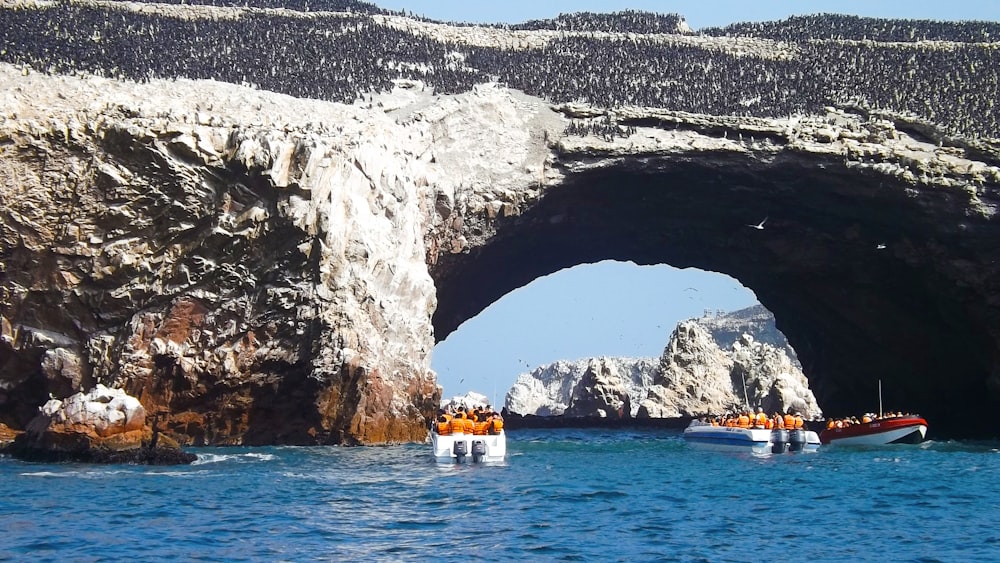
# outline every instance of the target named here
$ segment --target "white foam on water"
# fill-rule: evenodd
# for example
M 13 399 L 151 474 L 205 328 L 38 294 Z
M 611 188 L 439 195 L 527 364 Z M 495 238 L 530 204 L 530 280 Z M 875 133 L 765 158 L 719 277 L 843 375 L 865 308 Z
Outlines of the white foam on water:
M 197 459 L 190 464 L 193 465 L 202 465 L 212 463 L 216 463 L 233 460 L 240 456 L 234 455 L 212 454 L 197 454 Z
M 277 459 L 274 454 L 250 452 L 239 454 L 224 454 L 202 453 L 197 454 L 197 459 L 190 465 L 199 465 L 224 462 L 247 462 L 270 461 Z
M 60 473 L 45 471 L 38 472 L 28 472 L 20 473 L 19 476 L 34 477 L 75 477 L 78 475 L 75 473 Z

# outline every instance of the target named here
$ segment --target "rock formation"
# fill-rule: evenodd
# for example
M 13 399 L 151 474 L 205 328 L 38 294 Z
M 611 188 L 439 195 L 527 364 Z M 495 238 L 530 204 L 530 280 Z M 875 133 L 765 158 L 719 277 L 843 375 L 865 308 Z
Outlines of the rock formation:
M 461 406 L 468 410 L 487 405 L 492 406 L 489 399 L 486 395 L 474 391 L 470 391 L 464 395 L 453 396 L 452 398 L 442 402 L 441 407 L 446 408 L 450 407 L 453 409 Z
M 721 271 L 740 279 L 776 315 L 825 406 L 838 412 L 869 410 L 879 378 L 891 404 L 926 415 L 937 429 L 965 435 L 994 433 L 987 417 L 1000 403 L 1000 252 L 994 225 L 1000 192 L 1000 129 L 994 109 L 997 69 L 991 24 L 938 26 L 923 42 L 842 39 L 836 18 L 810 27 L 815 40 L 768 27 L 697 35 L 453 27 L 389 15 L 81 1 L 54 3 L 19 0 L 0 6 L 5 48 L 0 57 L 0 370 L 0 423 L 22 429 L 51 393 L 61 398 L 99 383 L 128 390 L 183 444 L 384 443 L 422 439 L 441 394 L 427 360 L 432 345 L 508 291 L 567 266 L 610 259 Z M 973 417 L 953 418 L 958 404 Z
M 789 344 L 786 337 L 777 327 L 773 314 L 760 304 L 735 311 L 714 314 L 708 313 L 697 320 L 698 324 L 709 332 L 722 349 L 729 349 L 745 335 L 751 336 L 754 341 L 767 344 L 784 351 L 794 363 L 798 365 L 796 353 Z
M 794 360 L 781 347 L 754 340 L 754 336 L 745 333 L 724 349 L 709 330 L 713 327 L 732 326 L 749 315 L 755 316 L 757 321 L 746 327 L 774 338 L 781 344 L 767 313 L 751 308 L 724 315 L 689 320 L 678 324 L 659 359 L 596 358 L 574 362 L 560 361 L 519 376 L 506 397 L 505 410 L 521 415 L 617 418 L 673 418 L 725 413 L 749 405 L 763 408 L 768 412 L 793 410 L 813 419 L 821 417 L 822 413 L 803 373 Z M 728 332 L 722 330 L 723 341 L 728 341 Z
M 613 363 L 599 360 L 591 360 L 581 378 L 574 388 L 565 414 L 570 417 L 590 417 L 622 419 L 631 417 L 631 401 L 628 387 L 625 380 L 619 373 Z
M 639 409 L 638 417 L 663 418 L 727 413 L 746 407 L 762 407 L 767 413 L 796 411 L 809 418 L 819 418 L 822 414 L 803 374 L 783 351 L 768 344 L 755 342 L 749 335 L 744 335 L 728 352 L 722 350 L 706 329 L 693 320 L 680 323 L 675 330 L 660 360 L 656 377 Z
M 520 375 L 506 395 L 504 408 L 509 412 L 524 415 L 549 416 L 600 416 L 595 409 L 580 412 L 583 403 L 589 403 L 597 399 L 592 388 L 614 388 L 612 396 L 616 397 L 613 409 L 607 399 L 597 401 L 606 415 L 610 412 L 617 412 L 620 406 L 616 401 L 625 401 L 620 390 L 625 389 L 629 408 L 621 414 L 627 419 L 637 415 L 639 401 L 645 396 L 646 390 L 652 382 L 658 361 L 654 358 L 627 358 L 601 357 L 572 361 L 563 360 L 539 367 L 531 372 Z M 576 402 L 581 404 L 574 411 L 568 409 Z M 607 381 L 608 376 L 615 381 Z
M 108 463 L 178 464 L 193 462 L 197 456 L 183 452 L 171 438 L 160 435 L 155 420 L 151 426 L 147 425 L 146 412 L 138 400 L 119 389 L 109 389 L 99 384 L 89 392 L 75 394 L 64 400 L 52 399 L 42 406 L 39 413 L 5 450 L 15 457 L 30 461 L 74 461 Z

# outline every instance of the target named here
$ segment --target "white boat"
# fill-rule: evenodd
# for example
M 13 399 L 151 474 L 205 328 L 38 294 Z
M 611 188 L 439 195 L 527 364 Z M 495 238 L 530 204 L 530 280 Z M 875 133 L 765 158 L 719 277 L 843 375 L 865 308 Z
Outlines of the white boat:
M 683 437 L 690 445 L 701 448 L 714 450 L 744 452 L 760 454 L 794 452 L 798 451 L 813 452 L 819 449 L 820 439 L 816 432 L 807 430 L 790 430 L 715 426 L 694 419 L 684 431 Z
M 504 461 L 506 453 L 506 438 L 504 430 L 500 430 L 498 434 L 483 435 L 458 433 L 446 435 L 439 434 L 435 431 L 431 431 L 431 439 L 433 455 L 436 461 L 440 463 L 459 463 L 463 462 L 480 463 L 491 463 Z

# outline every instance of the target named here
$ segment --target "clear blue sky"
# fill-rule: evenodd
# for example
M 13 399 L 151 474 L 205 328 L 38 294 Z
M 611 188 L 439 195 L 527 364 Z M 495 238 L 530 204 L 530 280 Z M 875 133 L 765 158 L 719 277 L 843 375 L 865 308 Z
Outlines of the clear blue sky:
M 434 349 L 432 364 L 447 397 L 473 390 L 494 398 L 498 407 L 517 375 L 553 361 L 605 355 L 634 357 L 659 356 L 677 321 L 703 315 L 706 310 L 735 310 L 756 303 L 754 293 L 728 276 L 695 270 L 680 270 L 667 266 L 639 267 L 632 264 L 604 262 L 600 264 L 579 266 L 539 279 L 505 296 L 462 326 Z M 585 11 L 610 12 L 630 9 L 682 14 L 692 28 L 723 26 L 733 22 L 779 20 L 795 14 L 842 13 L 875 17 L 950 20 L 1000 20 L 1000 0 L 948 1 L 901 0 L 831 1 L 779 0 L 667 1 L 639 0 L 604 1 L 596 0 L 505 0 L 490 2 L 467 0 L 387 0 L 374 2 L 381 7 L 409 11 L 437 20 L 471 22 L 516 22 L 554 17 L 560 13 Z
M 630 9 L 681 14 L 692 28 L 719 26 L 741 21 L 762 21 L 783 19 L 791 15 L 823 13 L 843 13 L 875 17 L 951 20 L 1000 20 L 1000 0 L 961 0 L 957 1 L 897 0 L 706 0 L 700 1 L 612 0 L 510 0 L 488 1 L 464 0 L 375 0 L 375 5 L 396 10 L 404 9 L 436 20 L 492 23 L 496 22 L 519 23 L 527 20 L 551 18 L 561 13 L 586 11 L 597 12 L 612 12 Z

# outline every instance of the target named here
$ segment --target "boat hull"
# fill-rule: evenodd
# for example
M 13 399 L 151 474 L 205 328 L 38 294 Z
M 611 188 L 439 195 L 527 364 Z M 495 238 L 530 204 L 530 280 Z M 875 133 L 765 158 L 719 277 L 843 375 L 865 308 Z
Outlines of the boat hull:
M 825 444 L 837 445 L 876 446 L 901 443 L 912 444 L 920 443 L 926 435 L 927 427 L 927 421 L 920 417 L 899 417 L 901 418 L 882 419 L 867 423 L 858 424 L 843 428 L 826 429 L 820 435 L 821 442 Z
M 722 451 L 747 452 L 757 454 L 782 453 L 792 451 L 803 451 L 810 452 L 818 450 L 820 443 L 819 437 L 815 432 L 805 430 L 793 431 L 714 426 L 702 424 L 692 424 L 685 429 L 683 436 L 686 442 L 692 446 L 703 449 Z
M 456 434 L 450 435 L 440 435 L 435 432 L 431 433 L 432 450 L 434 459 L 440 463 L 458 463 L 462 462 L 481 463 L 492 463 L 504 461 L 506 454 L 506 437 L 503 430 L 499 434 L 489 435 Z M 456 447 L 457 442 L 463 443 Z

